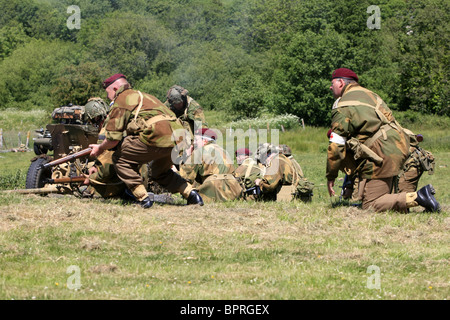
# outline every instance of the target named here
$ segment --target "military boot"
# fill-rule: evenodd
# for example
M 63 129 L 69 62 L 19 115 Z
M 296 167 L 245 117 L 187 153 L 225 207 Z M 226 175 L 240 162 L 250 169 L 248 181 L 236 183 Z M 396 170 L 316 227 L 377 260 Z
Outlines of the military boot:
M 435 212 L 440 212 L 440 205 L 433 195 L 435 194 L 435 190 L 431 184 L 428 184 L 417 191 L 417 197 L 415 200 L 418 204 L 426 209 L 426 211 Z
M 192 190 L 189 195 L 187 199 L 187 204 L 190 205 L 194 204 L 198 204 L 201 206 L 205 205 L 204 204 L 202 199 L 198 192 L 196 190 Z
M 130 201 L 141 206 L 143 208 L 149 208 L 153 205 L 154 201 L 153 202 L 154 198 L 149 195 L 141 201 L 137 200 L 133 193 L 127 188 L 125 190 L 125 197 L 124 197 L 126 201 Z
M 145 199 L 141 201 L 137 201 L 136 203 L 140 205 L 143 208 L 149 208 L 153 205 L 153 201 L 149 198 L 151 197 L 149 197 L 145 198 Z

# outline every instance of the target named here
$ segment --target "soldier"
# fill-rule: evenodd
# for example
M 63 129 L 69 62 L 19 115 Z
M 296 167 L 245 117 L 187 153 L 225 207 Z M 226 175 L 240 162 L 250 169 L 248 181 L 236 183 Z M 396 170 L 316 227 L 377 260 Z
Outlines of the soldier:
M 192 184 L 198 191 L 205 203 L 217 201 L 221 201 L 234 200 L 240 198 L 242 191 L 242 187 L 234 175 L 234 164 L 227 152 L 217 144 L 215 142 L 217 136 L 213 130 L 206 128 L 196 130 L 194 137 L 194 145 L 191 150 L 191 153 L 185 163 L 180 166 L 180 175 Z
M 292 188 L 287 188 L 296 199 L 299 199 L 305 202 L 311 202 L 313 194 L 314 183 L 310 182 L 304 175 L 303 171 L 300 165 L 292 155 L 292 151 L 290 147 L 284 144 L 278 146 L 279 153 L 284 155 L 286 158 L 286 160 L 293 173 Z
M 285 156 L 279 153 L 278 147 L 268 143 L 264 143 L 259 146 L 256 155 L 256 159 L 259 164 L 263 166 L 262 177 L 255 180 L 255 185 L 259 187 L 261 192 L 261 199 L 267 201 L 284 201 L 292 199 L 291 188 L 295 178 L 295 171 Z M 278 196 L 282 189 L 284 191 Z M 287 188 L 282 188 L 284 186 L 288 186 Z
M 85 106 L 85 114 L 87 117 L 88 122 L 89 122 L 95 126 L 101 128 L 103 123 L 107 116 L 109 112 L 109 107 L 104 101 L 104 100 L 98 97 L 93 97 L 89 99 Z
M 249 157 L 253 154 L 252 153 L 249 149 L 245 148 L 240 148 L 235 152 L 236 160 L 237 164 L 240 165 L 247 159 L 252 159 Z
M 117 175 L 112 158 L 114 151 L 112 150 L 106 150 L 99 156 L 98 156 L 93 165 L 89 169 L 84 184 L 90 186 L 83 192 L 83 196 L 88 197 L 99 196 L 106 198 L 118 196 L 122 196 L 124 194 L 126 187 Z M 110 106 L 105 103 L 104 100 L 98 97 L 91 97 L 85 105 L 85 113 L 92 124 L 100 127 L 97 144 L 101 144 L 106 138 L 106 132 L 105 128 L 107 124 L 106 119 L 110 109 Z
M 347 152 L 352 152 L 355 161 L 353 170 L 357 172 L 360 180 L 359 190 L 363 210 L 372 207 L 375 211 L 395 210 L 406 213 L 408 208 L 420 205 L 431 211 L 439 211 L 441 207 L 433 195 L 435 191 L 431 185 L 427 185 L 417 192 L 390 194 L 394 176 L 398 175 L 407 157 L 409 150 L 409 139 L 384 101 L 376 94 L 358 84 L 358 76 L 351 69 L 339 68 L 332 73 L 332 84 L 330 88 L 336 101 L 332 110 L 332 120 L 330 140 L 328 151 L 326 176 L 328 181 L 327 185 L 330 196 L 335 196 L 333 186 Z
M 172 110 L 179 119 L 183 122 L 183 126 L 190 132 L 191 138 L 193 138 L 195 130 L 201 128 L 195 128 L 194 122 L 201 122 L 203 127 L 207 127 L 207 125 L 204 114 L 203 109 L 193 98 L 188 95 L 189 91 L 179 85 L 173 85 L 168 91 L 166 97 L 167 99 L 164 104 Z
M 99 157 L 105 150 L 115 149 L 112 159 L 116 171 L 119 177 L 125 184 L 137 203 L 144 208 L 152 207 L 153 202 L 148 195 L 144 182 L 139 171 L 140 166 L 152 161 L 152 178 L 173 193 L 180 192 L 189 204 L 198 204 L 203 205 L 203 201 L 198 193 L 190 184 L 171 169 L 173 163 L 171 155 L 173 149 L 177 143 L 173 137 L 173 131 L 183 127 L 178 123 L 174 113 L 155 97 L 132 89 L 126 78 L 123 74 L 115 74 L 104 81 L 103 85 L 108 97 L 113 103 L 105 124 L 105 140 L 100 144 L 89 145 L 92 149 L 91 156 Z

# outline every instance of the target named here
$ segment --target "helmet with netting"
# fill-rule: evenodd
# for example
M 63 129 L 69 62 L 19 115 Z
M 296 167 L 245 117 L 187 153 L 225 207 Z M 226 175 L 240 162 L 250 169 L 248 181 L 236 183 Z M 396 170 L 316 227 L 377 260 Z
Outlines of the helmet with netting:
M 96 123 L 105 119 L 107 115 L 109 110 L 109 106 L 100 98 L 96 97 L 94 98 L 90 98 L 85 106 L 85 115 L 87 116 L 88 120 L 94 123 Z
M 278 148 L 275 146 L 269 143 L 263 143 L 259 145 L 255 155 L 256 160 L 262 163 L 265 163 L 266 159 L 273 153 L 278 153 Z
M 183 102 L 183 98 L 184 98 L 187 96 L 188 92 L 186 89 L 178 85 L 174 85 L 168 90 L 167 95 L 167 99 L 170 105 L 175 104 L 182 102 Z
M 284 155 L 288 157 L 292 155 L 292 152 L 290 147 L 285 144 L 280 144 L 278 148 L 279 148 L 279 152 Z

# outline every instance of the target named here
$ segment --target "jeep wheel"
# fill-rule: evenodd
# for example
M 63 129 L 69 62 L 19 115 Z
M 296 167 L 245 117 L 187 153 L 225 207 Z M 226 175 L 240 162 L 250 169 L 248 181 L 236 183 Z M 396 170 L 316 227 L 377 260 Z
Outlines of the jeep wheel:
M 42 169 L 42 165 L 46 163 L 50 162 L 50 159 L 46 157 L 40 157 L 33 161 L 28 170 L 26 180 L 26 189 L 43 188 L 46 180 L 51 178 L 51 169 Z

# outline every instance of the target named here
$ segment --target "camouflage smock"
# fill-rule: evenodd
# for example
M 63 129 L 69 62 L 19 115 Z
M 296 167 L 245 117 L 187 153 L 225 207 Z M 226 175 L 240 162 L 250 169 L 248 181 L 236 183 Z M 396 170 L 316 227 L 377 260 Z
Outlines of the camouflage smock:
M 289 160 L 283 154 L 273 153 L 266 159 L 264 167 L 262 180 L 260 184 L 262 195 L 263 200 L 277 200 L 277 195 L 280 191 L 283 185 L 292 185 L 295 181 L 296 177 L 296 173 Z
M 167 121 L 165 120 L 154 123 L 149 126 L 142 128 L 136 132 L 130 132 L 130 124 L 134 119 L 138 105 L 141 101 L 139 91 L 122 86 L 116 93 L 110 112 L 106 120 L 106 139 L 111 140 L 120 141 L 127 135 L 139 135 L 139 140 L 148 146 L 165 148 L 170 147 L 174 147 L 177 143 L 173 137 L 173 131 L 184 128 L 176 120 L 175 114 L 160 101 L 155 97 L 146 93 L 142 93 L 144 97 L 141 110 L 140 110 L 137 118 L 145 122 L 155 116 L 164 115 L 173 120 Z
M 210 142 L 201 148 L 194 150 L 194 153 L 187 159 L 186 163 L 180 166 L 180 175 L 190 183 L 197 189 L 202 198 L 205 203 L 238 199 L 242 193 L 242 188 L 238 181 L 234 175 L 234 165 L 230 157 L 226 151 L 214 142 Z
M 355 162 L 359 174 L 362 179 L 371 179 L 386 178 L 396 176 L 400 171 L 407 156 L 409 147 L 409 140 L 397 123 L 391 111 L 386 104 L 379 96 L 357 84 L 349 84 L 344 87 L 344 93 L 337 103 L 337 107 L 332 110 L 332 122 L 331 127 L 333 134 L 336 134 L 343 138 L 347 143 L 338 143 L 330 141 L 328 149 L 326 176 L 328 180 L 333 180 L 337 178 L 339 170 L 343 168 L 343 163 L 346 158 L 346 153 L 351 151 L 346 147 L 350 138 L 355 138 L 362 144 L 378 132 L 381 127 L 386 124 L 381 120 L 379 113 L 375 109 L 377 105 L 387 121 L 392 124 L 397 124 L 396 128 L 391 127 L 387 130 L 383 130 L 383 135 L 372 143 L 369 148 L 384 160 L 378 165 L 374 162 L 367 159 L 360 159 Z
M 246 158 L 242 163 L 242 164 L 237 167 L 235 171 L 235 176 L 240 179 L 246 190 L 256 186 L 255 185 L 255 179 L 262 179 L 263 177 L 264 166 L 255 160 L 251 158 Z

